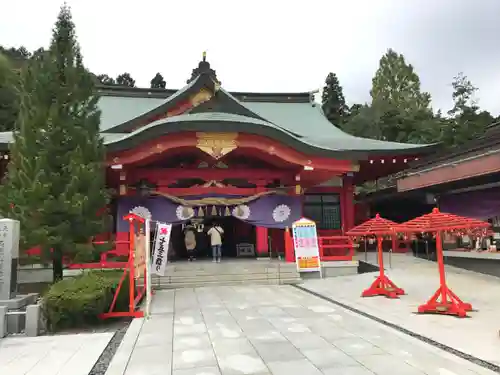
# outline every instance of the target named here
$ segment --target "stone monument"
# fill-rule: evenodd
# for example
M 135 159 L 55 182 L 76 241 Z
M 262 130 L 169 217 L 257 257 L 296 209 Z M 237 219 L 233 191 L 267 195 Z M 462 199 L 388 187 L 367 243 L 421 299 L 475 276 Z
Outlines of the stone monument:
M 18 333 L 24 329 L 28 335 L 36 335 L 38 331 L 39 321 L 39 306 L 35 305 L 37 298 L 37 294 L 21 295 L 17 295 L 17 271 L 19 254 L 20 225 L 19 221 L 10 219 L 0 219 L 0 338 L 9 333 Z
M 19 242 L 20 228 L 19 221 L 8 219 L 0 219 L 0 301 L 13 299 L 17 291 L 17 267 L 19 255 Z

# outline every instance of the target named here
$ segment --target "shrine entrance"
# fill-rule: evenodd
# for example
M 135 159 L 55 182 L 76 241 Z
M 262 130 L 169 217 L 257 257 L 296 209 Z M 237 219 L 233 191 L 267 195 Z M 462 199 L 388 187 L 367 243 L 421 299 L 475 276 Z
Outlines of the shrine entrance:
M 195 218 L 183 224 L 174 225 L 172 230 L 171 245 L 169 260 L 176 261 L 184 261 L 188 259 L 188 253 L 185 241 L 187 231 L 191 231 L 194 235 L 196 241 L 195 254 L 196 260 L 212 259 L 212 251 L 210 242 L 210 238 L 207 233 L 213 223 L 217 223 L 224 231 L 222 238 L 222 258 L 255 258 L 256 231 L 256 227 L 251 224 L 242 221 L 232 216 L 222 217 L 216 216 L 212 216 L 201 218 Z

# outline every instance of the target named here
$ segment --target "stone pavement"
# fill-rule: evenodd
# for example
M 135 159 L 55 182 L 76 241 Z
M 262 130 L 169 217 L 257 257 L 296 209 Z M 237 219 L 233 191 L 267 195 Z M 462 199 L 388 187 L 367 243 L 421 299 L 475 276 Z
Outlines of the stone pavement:
M 461 319 L 439 315 L 423 315 L 415 314 L 419 305 L 424 303 L 432 296 L 439 286 L 437 263 L 415 258 L 410 254 L 392 254 L 392 269 L 388 269 L 388 254 L 384 254 L 387 274 L 396 285 L 404 289 L 407 294 L 398 300 L 390 300 L 382 297 L 360 298 L 361 292 L 369 286 L 378 273 L 372 273 L 328 279 L 306 281 L 302 286 L 337 301 L 397 325 L 451 347 L 484 360 L 500 365 L 500 322 L 498 318 L 500 309 L 500 279 L 492 276 L 476 273 L 446 265 L 447 284 L 463 301 L 471 303 L 475 311 L 469 313 L 470 318 Z M 374 254 L 369 254 L 369 261 L 374 262 Z M 364 254 L 360 254 L 359 259 L 364 261 Z
M 78 334 L 51 336 L 29 337 L 11 337 L 0 339 L 0 374 L 5 375 L 88 375 L 104 349 L 112 337 L 114 333 L 96 333 L 92 334 Z
M 107 371 L 106 375 L 234 375 L 243 374 L 266 375 L 305 375 L 328 374 L 357 375 L 381 374 L 414 375 L 485 375 L 494 373 L 392 329 L 329 303 L 291 286 L 237 286 L 233 287 L 211 287 L 192 289 L 166 290 L 157 292 L 152 302 L 152 316 L 148 319 L 135 319 L 129 329 Z M 334 279 L 330 279 L 330 287 L 335 287 Z

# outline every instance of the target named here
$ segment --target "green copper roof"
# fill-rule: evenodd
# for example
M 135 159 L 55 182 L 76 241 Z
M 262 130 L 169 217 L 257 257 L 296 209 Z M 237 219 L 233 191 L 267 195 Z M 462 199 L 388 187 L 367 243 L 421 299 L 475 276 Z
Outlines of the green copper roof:
M 143 142 L 171 133 L 187 131 L 239 132 L 266 136 L 308 154 L 363 159 L 374 153 L 388 154 L 430 151 L 435 145 L 417 145 L 380 141 L 355 137 L 345 133 L 328 121 L 318 104 L 311 103 L 311 93 L 258 93 L 228 92 L 221 87 L 214 71 L 204 56 L 185 87 L 176 91 L 171 90 L 116 87 L 97 87 L 97 93 L 101 96 L 98 103 L 101 113 L 101 132 L 105 143 L 110 151 L 127 149 L 138 145 Z M 160 117 L 169 111 L 178 108 L 183 102 L 202 89 L 206 89 L 215 94 L 209 99 L 183 114 L 156 121 L 144 127 L 151 119 Z M 13 140 L 10 132 L 0 133 L 0 149 L 6 149 Z
M 195 85 L 199 79 L 199 76 L 184 87 L 173 94 L 166 98 L 146 98 L 115 96 L 102 96 L 98 103 L 99 108 L 101 111 L 101 130 L 105 131 L 147 113 L 158 107 L 175 99 Z
M 347 153 L 351 157 L 366 157 L 367 152 L 377 153 L 390 151 L 395 152 L 408 150 L 412 148 L 422 148 L 422 146 L 372 140 L 354 137 L 342 132 L 331 125 L 334 134 L 338 131 L 338 136 L 332 136 L 327 138 L 315 135 L 307 136 L 294 132 L 282 127 L 274 121 L 270 122 L 254 118 L 233 114 L 217 112 L 200 112 L 202 113 L 185 114 L 156 121 L 141 128 L 131 133 L 123 134 L 121 138 L 115 134 L 104 142 L 110 151 L 116 151 L 133 148 L 145 141 L 153 139 L 163 135 L 184 131 L 201 131 L 228 132 L 232 131 L 266 136 L 309 154 L 329 156 L 340 153 Z M 317 112 L 317 108 L 307 105 Z M 320 112 L 318 119 L 322 118 Z
M 105 131 L 111 128 L 151 110 L 166 102 L 166 98 L 121 97 L 112 96 L 102 96 L 99 102 L 99 106 L 102 112 L 101 123 L 102 134 L 105 144 L 112 148 L 125 149 L 138 142 L 146 140 L 152 129 L 164 124 L 163 135 L 175 130 L 181 123 L 183 131 L 198 131 L 202 130 L 223 131 L 238 131 L 266 135 L 268 131 L 273 137 L 281 141 L 279 133 L 290 142 L 290 146 L 295 147 L 302 142 L 304 146 L 304 151 L 319 154 L 346 152 L 353 153 L 352 157 L 366 157 L 365 152 L 382 153 L 387 152 L 396 153 L 414 150 L 422 151 L 434 145 L 420 145 L 381 141 L 351 136 L 331 124 L 324 115 L 320 106 L 312 103 L 296 103 L 242 102 L 244 106 L 268 121 L 233 114 L 214 112 L 206 112 L 180 115 L 157 121 L 131 133 L 118 133 Z M 5 149 L 13 139 L 11 132 L 0 132 L 0 148 Z M 155 130 L 155 136 L 160 136 L 163 132 Z M 138 135 L 137 141 L 130 141 Z M 219 121 L 221 126 L 216 126 Z

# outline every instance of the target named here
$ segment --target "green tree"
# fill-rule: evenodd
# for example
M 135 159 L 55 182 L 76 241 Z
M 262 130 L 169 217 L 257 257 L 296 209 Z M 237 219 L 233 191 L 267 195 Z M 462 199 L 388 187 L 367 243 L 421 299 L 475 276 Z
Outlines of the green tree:
M 335 73 L 329 73 L 325 80 L 325 85 L 322 92 L 322 109 L 329 121 L 333 124 L 341 127 L 348 117 L 349 109 L 345 101 L 343 90 Z
M 46 199 L 49 193 L 49 188 L 46 184 L 48 171 L 44 168 L 46 163 L 46 151 L 40 148 L 44 137 L 43 131 L 46 124 L 46 109 L 38 107 L 43 90 L 43 86 L 49 83 L 47 76 L 41 74 L 41 69 L 34 65 L 22 71 L 20 82 L 20 87 L 18 125 L 14 134 L 14 141 L 10 148 L 10 157 L 6 175 L 0 188 L 0 196 L 2 215 L 21 221 L 20 243 L 21 251 L 44 243 L 48 236 L 43 220 L 44 213 L 40 203 Z
M 0 131 L 12 131 L 14 128 L 18 113 L 18 103 L 19 75 L 14 71 L 10 60 L 4 55 L 0 54 Z
M 99 74 L 101 75 L 97 75 L 97 79 L 100 84 L 108 86 L 112 86 L 116 85 L 116 81 L 111 77 L 106 74 Z
M 32 53 L 31 58 L 33 60 L 39 60 L 43 58 L 48 52 L 42 47 L 40 47 Z
M 166 87 L 166 83 L 163 77 L 160 73 L 156 73 L 156 74 L 152 80 L 150 82 L 150 87 L 153 88 L 158 88 L 165 89 Z
M 19 129 L 13 149 L 13 156 L 6 182 L 7 196 L 16 198 L 10 200 L 14 207 L 11 213 L 20 220 L 23 228 L 29 227 L 32 220 L 39 228 L 38 233 L 43 232 L 44 236 L 36 235 L 25 242 L 30 245 L 41 244 L 44 257 L 52 260 L 54 281 L 62 279 L 62 261 L 64 256 L 72 258 L 83 252 L 90 253 L 94 250 L 89 241 L 91 237 L 104 231 L 108 222 L 107 215 L 98 215 L 108 203 L 108 196 L 105 186 L 104 147 L 99 133 L 100 115 L 91 74 L 84 68 L 69 7 L 63 5 L 54 28 L 49 53 L 31 66 L 30 73 L 24 83 L 29 99 L 24 99 L 19 118 Z M 22 199 L 14 190 L 20 187 L 24 194 Z M 16 163 L 21 166 L 19 173 L 15 172 Z M 30 101 L 29 108 L 23 103 Z M 36 189 L 32 188 L 33 184 L 40 187 Z M 19 138 L 25 140 L 18 143 Z
M 390 49 L 381 59 L 378 68 L 372 81 L 371 97 L 372 101 L 371 105 L 380 120 L 381 132 L 382 139 L 390 141 L 405 142 L 415 142 L 419 143 L 432 142 L 437 133 L 434 129 L 428 129 L 428 127 L 435 128 L 436 124 L 433 120 L 434 116 L 430 106 L 431 100 L 430 94 L 421 90 L 419 78 L 412 65 L 407 63 L 403 55 Z
M 448 112 L 449 117 L 442 130 L 442 140 L 445 145 L 450 146 L 458 146 L 470 140 L 483 135 L 487 126 L 495 122 L 495 118 L 487 111 L 480 111 L 475 95 L 478 90 L 467 77 L 462 72 L 453 78 L 452 86 L 454 90 L 452 97 L 455 105 Z
M 135 80 L 131 77 L 129 73 L 123 73 L 116 78 L 116 84 L 120 86 L 133 87 L 135 87 Z
M 382 140 L 384 136 L 382 132 L 383 126 L 381 123 L 381 114 L 379 114 L 375 108 L 367 104 L 363 105 L 357 105 L 353 109 L 350 117 L 343 127 L 343 130 L 352 135 L 360 137 Z

